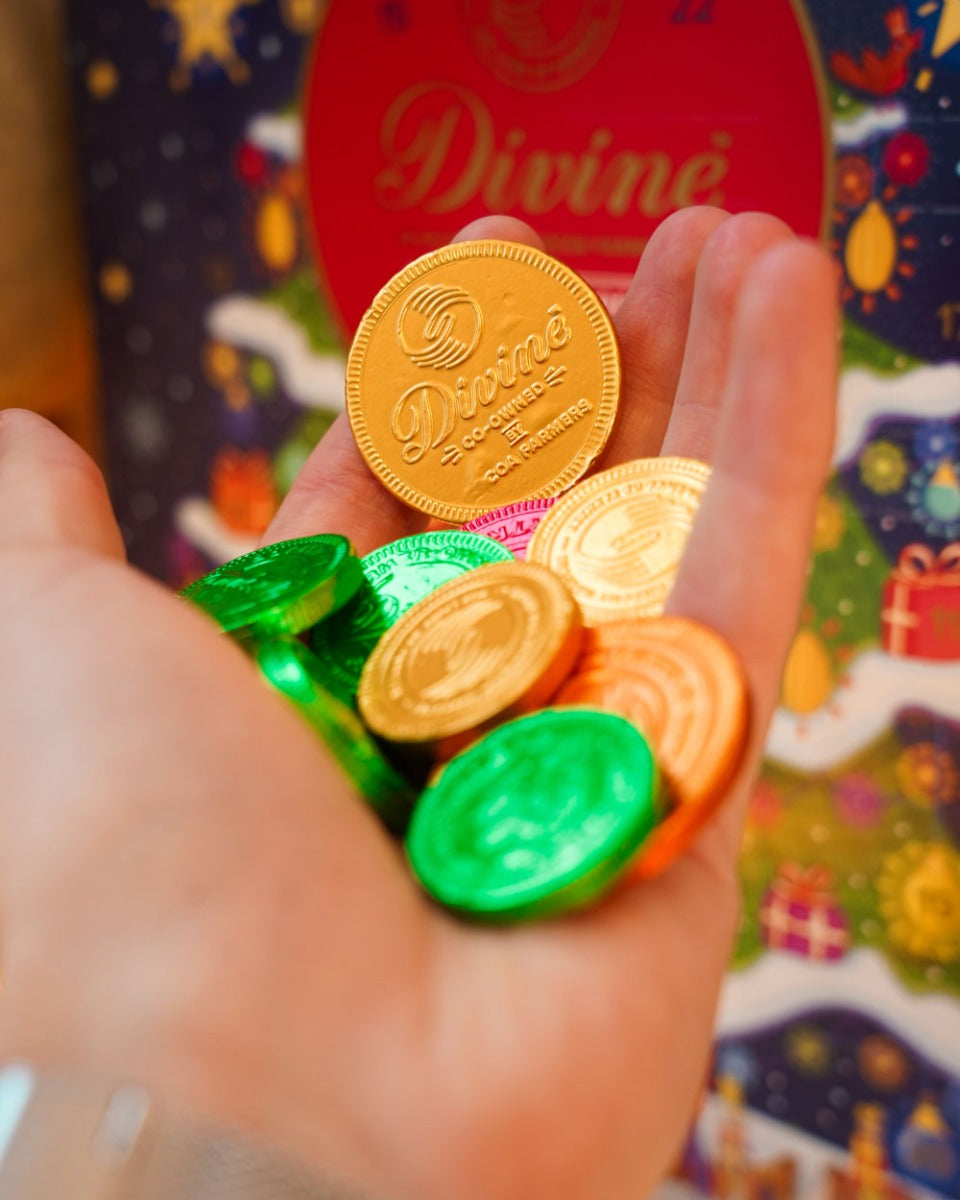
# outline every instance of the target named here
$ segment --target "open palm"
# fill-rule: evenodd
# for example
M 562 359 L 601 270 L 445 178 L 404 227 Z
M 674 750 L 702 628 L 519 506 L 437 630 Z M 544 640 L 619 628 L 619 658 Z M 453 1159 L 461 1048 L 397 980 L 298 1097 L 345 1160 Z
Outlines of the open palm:
M 714 471 L 668 608 L 717 628 L 741 656 L 750 686 L 754 722 L 746 762 L 719 815 L 680 862 L 652 883 L 623 885 L 594 911 L 510 930 L 468 927 L 431 906 L 417 891 L 396 848 L 301 721 L 203 617 L 123 563 L 120 539 L 100 478 L 78 449 L 36 417 L 0 413 L 0 902 L 3 910 L 5 992 L 0 1017 L 0 1052 L 78 1063 L 145 1079 L 177 1104 L 204 1110 L 291 1145 L 316 1165 L 377 1194 L 411 1200 L 642 1197 L 674 1159 L 704 1079 L 714 1008 L 736 921 L 735 862 L 742 816 L 802 593 L 814 507 L 832 447 L 835 376 L 834 271 L 827 256 L 769 217 L 691 208 L 668 219 L 651 239 L 617 319 L 624 381 L 617 425 L 600 466 L 663 452 L 710 460 Z M 348 534 L 360 554 L 423 526 L 368 473 L 342 420 L 314 451 L 265 540 L 329 531 Z M 537 242 L 533 231 L 507 218 L 485 218 L 461 234 Z

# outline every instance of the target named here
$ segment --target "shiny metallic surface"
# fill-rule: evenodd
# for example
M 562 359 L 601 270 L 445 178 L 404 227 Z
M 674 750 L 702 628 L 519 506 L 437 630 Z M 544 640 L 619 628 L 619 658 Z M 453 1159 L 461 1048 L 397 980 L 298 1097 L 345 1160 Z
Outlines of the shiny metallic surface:
M 435 518 L 460 523 L 519 500 L 557 495 L 579 478 L 602 451 L 611 430 L 619 398 L 620 362 L 614 327 L 601 301 L 582 279 L 558 261 L 532 247 L 493 239 L 448 245 L 411 262 L 382 289 L 361 321 L 351 348 L 347 368 L 347 412 L 360 451 L 376 477 L 405 503 Z
M 363 671 L 357 700 L 364 720 L 380 736 L 402 743 L 430 744 L 464 736 L 489 725 L 546 704 L 569 673 L 578 656 L 582 634 L 581 613 L 564 585 L 553 573 L 539 566 L 514 561 L 488 565 L 447 583 L 408 612 L 384 635 Z
M 527 548 L 527 559 L 550 567 L 562 577 L 581 606 L 588 625 L 626 618 L 659 615 L 670 591 L 711 470 L 697 460 L 675 457 L 635 459 L 597 474 L 575 486 L 546 514 L 534 533 Z
M 658 770 L 648 742 L 629 721 L 608 713 L 572 708 L 541 711 L 499 727 L 451 761 L 422 795 L 405 842 L 411 867 L 424 889 L 440 903 L 468 917 L 503 922 L 549 916 L 595 903 L 620 877 L 658 819 Z
M 240 638 L 273 634 L 297 634 L 347 602 L 360 586 L 362 579 L 361 565 L 348 539 L 338 534 L 319 534 L 312 537 L 296 538 L 262 547 L 218 567 L 182 590 L 181 596 L 200 607 L 219 624 L 222 630 Z
M 445 583 L 473 569 L 493 562 L 512 561 L 511 551 L 495 540 L 476 533 L 457 530 L 445 530 L 422 533 L 399 539 L 365 556 L 361 562 L 364 580 L 354 598 L 336 614 L 316 625 L 311 634 L 312 646 L 321 662 L 321 670 L 328 689 L 346 703 L 353 704 L 363 667 L 383 633 L 414 605 Z
M 650 740 L 658 759 L 672 808 L 668 818 L 651 834 L 631 871 L 645 878 L 660 873 L 684 851 L 722 801 L 740 763 L 748 733 L 749 707 L 746 681 L 740 663 L 727 643 L 714 631 L 694 621 L 674 615 L 600 626 L 587 632 L 579 664 L 553 701 L 558 705 L 585 705 L 620 714 L 633 722 Z

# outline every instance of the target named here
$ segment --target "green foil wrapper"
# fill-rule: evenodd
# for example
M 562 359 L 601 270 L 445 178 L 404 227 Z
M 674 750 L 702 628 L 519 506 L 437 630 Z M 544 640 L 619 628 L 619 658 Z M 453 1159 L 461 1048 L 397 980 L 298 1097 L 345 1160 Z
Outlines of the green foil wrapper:
M 424 889 L 441 904 L 471 918 L 500 922 L 546 917 L 595 903 L 616 881 L 660 817 L 659 772 L 650 745 L 633 724 L 613 714 L 582 708 L 547 709 L 502 725 L 450 761 L 421 797 L 408 830 L 406 846 L 411 867 Z
M 322 534 L 279 542 L 260 548 L 220 566 L 184 588 L 180 595 L 207 612 L 224 630 L 240 640 L 280 634 L 297 634 L 348 602 L 360 586 L 363 578 L 360 561 L 347 538 L 336 534 Z
M 263 642 L 255 649 L 255 660 L 263 676 L 270 685 L 287 697 L 320 737 L 356 790 L 378 814 L 391 832 L 401 835 L 406 828 L 417 795 L 406 780 L 384 757 L 373 738 L 353 711 L 338 701 L 325 690 L 319 677 L 319 664 L 310 649 L 292 637 Z

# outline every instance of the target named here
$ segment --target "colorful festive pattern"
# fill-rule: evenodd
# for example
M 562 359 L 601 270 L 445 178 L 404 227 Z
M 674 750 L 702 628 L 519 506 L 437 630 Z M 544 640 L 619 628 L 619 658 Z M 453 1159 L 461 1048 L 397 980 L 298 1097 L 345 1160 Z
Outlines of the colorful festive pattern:
M 844 298 L 848 316 L 883 341 L 932 362 L 956 358 L 960 344 L 960 299 L 954 282 L 960 275 L 960 239 L 956 235 L 960 190 L 956 168 L 960 158 L 960 130 L 953 118 L 960 93 L 959 10 L 955 0 L 916 0 L 878 5 L 871 0 L 852 0 L 839 7 L 828 0 L 808 0 L 823 48 L 832 82 L 835 117 L 834 249 L 844 269 Z
M 952 964 L 960 960 L 960 855 L 949 847 L 936 843 L 909 842 L 903 849 L 885 858 L 877 884 L 880 900 L 880 911 L 886 922 L 891 942 L 914 958 Z
M 947 749 L 929 742 L 920 742 L 907 746 L 899 755 L 896 765 L 897 782 L 903 795 L 918 806 L 931 809 L 957 800 L 960 775 L 954 756 Z
M 910 416 L 883 416 L 869 423 L 858 450 L 840 466 L 838 479 L 892 565 L 907 547 L 920 542 L 930 547 L 935 555 L 960 537 L 960 453 L 956 449 L 960 436 L 960 390 L 958 386 L 950 416 L 933 416 L 927 419 Z
M 700 1132 L 695 1154 L 688 1152 L 687 1162 L 695 1163 L 715 1188 L 721 1175 L 735 1172 L 746 1186 L 738 1194 L 714 1190 L 715 1195 L 798 1197 L 816 1196 L 839 1200 L 904 1200 L 913 1194 L 911 1185 L 921 1185 L 937 1195 L 954 1198 L 960 1188 L 960 1079 L 928 1054 L 920 1052 L 907 1034 L 850 1009 L 820 1006 L 798 1017 L 789 1017 L 755 1033 L 720 1038 L 713 1065 L 716 1091 L 722 1099 L 708 1133 Z M 796 1191 L 785 1192 L 771 1186 L 771 1160 L 760 1157 L 764 1126 L 755 1124 L 753 1113 L 769 1115 L 846 1152 L 840 1167 L 835 1156 L 818 1158 L 809 1140 L 781 1138 L 780 1179 L 789 1164 Z M 767 1190 L 756 1190 L 765 1175 Z
M 168 36 L 176 43 L 176 61 L 169 77 L 170 87 L 177 92 L 189 86 L 194 72 L 214 68 L 222 70 L 233 83 L 246 83 L 250 76 L 249 68 L 237 51 L 238 11 L 261 0 L 202 0 L 201 4 L 192 0 L 149 0 L 153 7 L 163 9 L 169 13 L 175 26 Z
M 903 549 L 884 587 L 881 614 L 884 648 L 892 654 L 932 659 L 960 660 L 960 542 L 953 542 L 936 554 L 924 543 L 914 543 Z
M 686 1160 L 688 1178 L 713 1195 L 789 1200 L 903 1200 L 918 1185 L 943 1198 L 960 1195 L 960 1035 L 955 1019 L 960 1011 L 960 681 L 960 604 L 953 600 L 960 508 L 960 0 L 800 0 L 817 43 L 832 107 L 829 237 L 842 272 L 845 316 L 835 472 L 817 507 L 808 593 L 786 668 L 766 766 L 752 793 L 741 868 L 743 915 L 729 987 L 743 985 L 739 1033 L 720 1035 L 713 1088 Z M 301 90 L 311 43 L 327 11 L 351 10 L 351 0 L 78 0 L 67 7 L 86 214 L 104 372 L 109 475 L 131 560 L 178 587 L 251 547 L 322 434 L 343 407 L 343 339 L 322 299 L 306 231 Z M 657 20 L 669 22 L 672 41 L 695 36 L 706 55 L 721 5 L 658 0 L 644 11 L 644 46 L 657 44 Z M 371 0 L 368 15 L 388 49 L 409 29 L 413 6 L 405 0 Z M 668 73 L 679 103 L 715 113 L 713 98 L 690 93 L 691 59 Z M 900 1027 L 883 1023 L 906 999 L 947 1006 Z M 745 26 L 741 43 L 760 74 L 772 68 L 755 30 Z M 800 1011 L 798 997 L 821 995 L 846 979 L 843 1003 Z M 498 143 L 503 169 L 525 162 L 523 119 L 515 115 L 517 155 Z M 483 10 L 495 26 L 507 8 L 456 0 L 453 20 Z M 768 978 L 785 980 L 770 1012 L 761 1003 Z M 316 188 L 336 187 L 329 161 L 314 170 Z M 329 117 L 336 137 L 350 134 L 333 97 Z M 915 1039 L 931 1023 L 937 1043 L 920 1051 Z M 515 70 L 511 55 L 483 70 Z M 601 96 L 595 126 L 606 129 Z
M 760 922 L 765 945 L 772 949 L 784 949 L 816 961 L 837 959 L 843 956 L 849 945 L 848 921 L 832 889 L 832 872 L 820 865 L 804 868 L 795 863 L 781 864 L 764 897 L 760 912 Z
M 868 444 L 859 458 L 858 463 L 860 478 L 865 487 L 877 495 L 884 496 L 901 491 L 906 478 L 907 466 L 905 456 L 898 446 L 888 441 L 876 441 Z
M 878 595 L 890 571 L 883 553 L 847 496 L 834 479 L 819 500 L 814 528 L 812 571 L 799 628 L 785 665 L 780 704 L 797 716 L 813 712 L 829 702 L 844 684 L 847 665 L 863 649 L 877 643 L 881 634 Z
M 69 8 L 85 194 L 107 397 L 107 450 L 113 492 L 131 560 L 178 587 L 223 559 L 251 548 L 305 458 L 342 406 L 342 344 L 322 308 L 304 235 L 299 121 L 294 112 L 298 77 L 327 0 L 152 0 L 151 5 L 81 0 Z
M 819 960 L 840 959 L 847 950 L 861 945 L 879 950 L 898 974 L 914 988 L 950 991 L 960 999 L 960 944 L 953 931 L 960 935 L 960 889 L 955 910 L 950 884 L 960 867 L 960 853 L 954 848 L 960 827 L 960 726 L 922 709 L 905 709 L 892 730 L 832 769 L 807 775 L 768 763 L 752 797 L 741 865 L 744 907 L 735 961 L 744 966 L 756 960 L 766 946 Z

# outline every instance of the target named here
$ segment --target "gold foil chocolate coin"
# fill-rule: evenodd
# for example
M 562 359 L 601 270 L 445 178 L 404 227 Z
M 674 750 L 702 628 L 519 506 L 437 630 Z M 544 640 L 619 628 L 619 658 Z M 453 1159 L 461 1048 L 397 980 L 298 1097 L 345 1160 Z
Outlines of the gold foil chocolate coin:
M 658 615 L 663 609 L 711 471 L 699 461 L 677 457 L 637 459 L 603 471 L 578 484 L 547 512 L 528 543 L 527 560 L 548 566 L 564 580 L 580 606 L 587 624 Z
M 429 744 L 466 735 L 546 704 L 572 669 L 580 649 L 582 618 L 563 582 L 545 568 L 522 562 L 503 562 L 480 567 L 447 583 L 409 610 L 384 634 L 363 670 L 358 691 L 358 708 L 371 731 L 395 742 Z
M 356 441 L 370 469 L 389 490 L 408 504 L 436 518 L 461 523 L 519 500 L 556 495 L 580 478 L 604 448 L 614 420 L 620 385 L 619 354 L 612 323 L 601 301 L 579 276 L 540 250 L 510 242 L 483 240 L 449 245 L 413 261 L 380 291 L 362 320 L 351 347 L 346 374 L 346 406 Z

